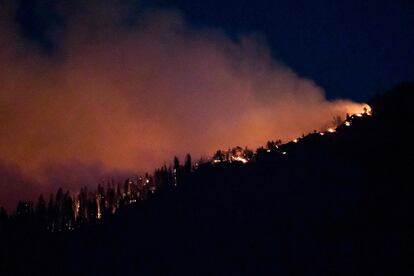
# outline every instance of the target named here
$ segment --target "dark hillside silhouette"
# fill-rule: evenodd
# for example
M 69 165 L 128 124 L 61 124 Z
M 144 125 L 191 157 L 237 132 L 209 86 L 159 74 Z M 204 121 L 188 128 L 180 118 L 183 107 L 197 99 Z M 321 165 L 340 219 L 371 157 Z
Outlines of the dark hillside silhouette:
M 4 211 L 0 211 L 0 274 L 51 275 L 244 275 L 410 275 L 413 234 L 413 204 L 414 126 L 413 122 L 414 82 L 404 84 L 372 100 L 373 114 L 351 115 L 334 130 L 323 133 L 315 132 L 283 145 L 278 140 L 269 142 L 265 148 L 259 148 L 254 156 L 250 150 L 240 147 L 216 152 L 213 162 L 193 164 L 188 154 L 183 165 L 176 157 L 172 167 L 163 166 L 152 175 L 127 180 L 122 188 L 110 182 L 107 188 L 99 186 L 95 194 L 82 189 L 75 204 L 68 194 L 61 190 L 46 201 L 42 195 L 34 206 L 29 202 L 19 202 L 16 214 L 8 218 Z M 78 206 L 76 217 L 72 217 L 71 206 Z

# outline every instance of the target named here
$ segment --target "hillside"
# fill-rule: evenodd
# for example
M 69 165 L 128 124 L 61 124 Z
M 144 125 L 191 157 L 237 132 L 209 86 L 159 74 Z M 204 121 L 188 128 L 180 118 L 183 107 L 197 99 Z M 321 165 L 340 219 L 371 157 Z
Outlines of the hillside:
M 145 201 L 121 209 L 117 214 L 106 221 L 70 232 L 52 233 L 21 229 L 13 231 L 4 230 L 1 239 L 0 272 L 30 275 L 40 273 L 53 275 L 70 274 L 105 275 L 156 274 L 225 275 L 256 274 L 273 275 L 405 275 L 410 267 L 409 257 L 411 248 L 408 244 L 412 239 L 414 189 L 412 185 L 414 153 L 412 145 L 414 130 L 414 83 L 406 83 L 385 94 L 372 100 L 373 114 L 350 117 L 332 133 L 313 133 L 269 151 L 259 149 L 253 161 L 244 164 L 240 162 L 204 164 L 183 179 L 178 187 L 166 187 Z

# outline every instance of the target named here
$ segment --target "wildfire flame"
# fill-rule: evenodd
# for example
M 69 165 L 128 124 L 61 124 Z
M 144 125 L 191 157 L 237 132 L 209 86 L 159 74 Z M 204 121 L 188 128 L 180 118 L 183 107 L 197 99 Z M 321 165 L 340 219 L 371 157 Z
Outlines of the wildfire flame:
M 232 158 L 234 161 L 238 161 L 243 163 L 247 163 L 248 161 L 248 160 L 242 157 L 238 156 L 234 157 L 233 155 Z

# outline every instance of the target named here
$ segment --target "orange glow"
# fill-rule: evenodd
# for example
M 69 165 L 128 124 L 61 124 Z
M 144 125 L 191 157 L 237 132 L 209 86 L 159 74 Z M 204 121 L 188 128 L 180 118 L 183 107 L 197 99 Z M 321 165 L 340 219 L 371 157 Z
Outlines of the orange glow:
M 243 163 L 247 163 L 248 161 L 248 160 L 242 157 L 238 156 L 234 157 L 233 155 L 232 158 L 234 161 L 238 161 Z
M 152 14 L 136 31 L 118 29 L 117 25 L 107 26 L 100 32 L 95 25 L 84 21 L 68 29 L 68 38 L 54 55 L 44 56 L 33 45 L 22 42 L 13 35 L 13 28 L 0 27 L 0 63 L 0 168 L 13 172 L 6 182 L 0 175 L 0 190 L 0 206 L 21 197 L 20 190 L 30 190 L 32 196 L 55 190 L 55 184 L 74 191 L 85 185 L 95 186 L 99 179 L 110 176 L 121 177 L 152 170 L 171 160 L 174 155 L 182 157 L 188 151 L 195 159 L 209 154 L 217 149 L 239 145 L 256 148 L 275 138 L 287 141 L 327 125 L 333 116 L 360 113 L 366 105 L 346 100 L 329 101 L 324 96 L 324 91 L 311 80 L 303 78 L 272 58 L 270 51 L 262 42 L 250 37 L 242 37 L 236 42 L 218 31 L 197 31 L 189 29 L 179 14 L 172 12 L 161 12 Z M 242 162 L 248 162 L 242 157 L 235 157 Z M 8 185 L 16 182 L 16 189 Z
M 371 107 L 367 104 L 366 103 L 364 107 L 365 113 L 366 114 L 370 116 L 372 115 L 372 111 Z

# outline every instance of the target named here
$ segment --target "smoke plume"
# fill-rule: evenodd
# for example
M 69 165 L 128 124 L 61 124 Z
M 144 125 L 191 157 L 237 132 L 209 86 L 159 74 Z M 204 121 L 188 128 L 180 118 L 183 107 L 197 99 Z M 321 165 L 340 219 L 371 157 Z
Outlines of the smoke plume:
M 217 29 L 194 29 L 187 25 L 178 11 L 141 11 L 139 19 L 127 24 L 121 22 L 125 11 L 101 6 L 93 8 L 84 7 L 75 12 L 64 5 L 58 10 L 66 16 L 65 28 L 48 29 L 46 36 L 57 46 L 46 54 L 38 45 L 19 34 L 19 26 L 15 23 L 11 12 L 2 15 L 0 25 L 0 166 L 0 205 L 12 206 L 18 198 L 33 197 L 40 192 L 48 193 L 59 186 L 75 191 L 82 185 L 95 186 L 101 177 L 150 171 L 170 160 L 175 155 L 182 156 L 189 151 L 194 158 L 210 154 L 217 149 L 238 145 L 256 148 L 268 140 L 281 139 L 285 141 L 306 133 L 326 127 L 334 116 L 360 111 L 363 105 L 344 100 L 326 101 L 323 90 L 312 81 L 299 76 L 288 67 L 274 60 L 263 39 L 258 35 L 243 35 L 234 40 Z

